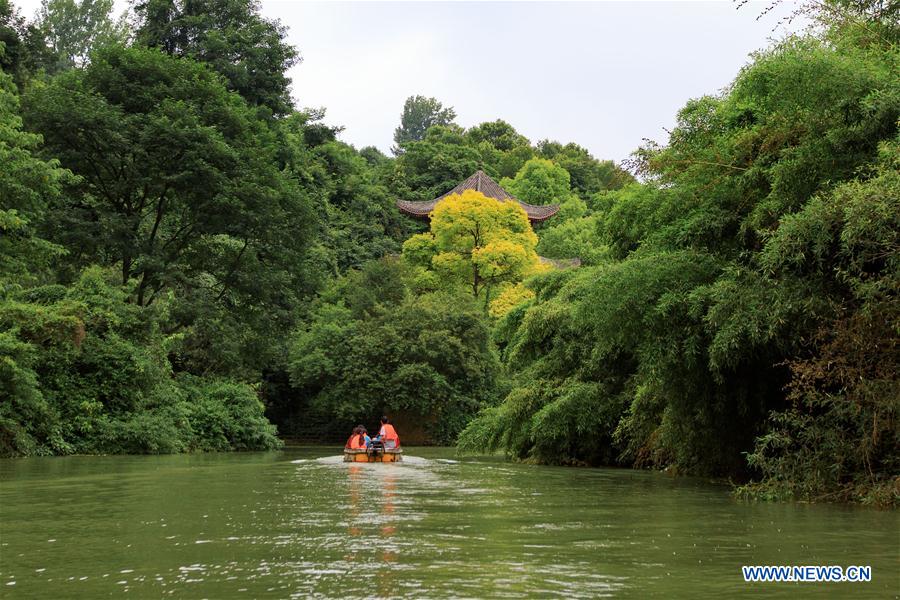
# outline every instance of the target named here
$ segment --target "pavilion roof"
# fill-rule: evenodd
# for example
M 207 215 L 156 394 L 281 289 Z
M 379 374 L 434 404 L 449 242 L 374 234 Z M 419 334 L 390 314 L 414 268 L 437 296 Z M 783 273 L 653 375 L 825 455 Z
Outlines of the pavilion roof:
M 453 194 L 459 194 L 467 190 L 474 190 L 480 192 L 486 196 L 501 201 L 515 201 L 525 210 L 531 222 L 541 222 L 555 215 L 560 209 L 559 204 L 543 205 L 534 205 L 523 202 L 512 196 L 483 171 L 479 170 L 471 176 L 446 193 L 430 201 L 411 201 L 399 200 L 395 203 L 401 211 L 414 217 L 421 218 L 428 218 L 438 202 Z
M 576 268 L 581 266 L 581 259 L 579 258 L 556 259 L 539 256 L 540 263 L 551 266 L 557 269 Z

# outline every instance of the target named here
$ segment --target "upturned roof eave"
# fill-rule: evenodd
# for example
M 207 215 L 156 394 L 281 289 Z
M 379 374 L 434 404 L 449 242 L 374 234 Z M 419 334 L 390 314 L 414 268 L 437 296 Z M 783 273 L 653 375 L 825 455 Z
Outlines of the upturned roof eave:
M 529 220 L 541 222 L 551 218 L 559 212 L 560 205 L 526 205 L 522 202 L 515 199 L 511 199 L 518 203 L 525 211 Z M 411 216 L 420 217 L 430 217 L 437 203 L 432 204 L 432 201 L 421 201 L 422 207 L 413 206 L 420 203 L 413 201 L 396 200 L 397 208 L 402 212 Z
M 560 208 L 558 204 L 540 206 L 525 203 L 511 195 L 482 170 L 479 170 L 449 191 L 430 201 L 413 201 L 397 200 L 396 204 L 401 211 L 412 216 L 428 218 L 438 202 L 451 195 L 458 194 L 471 189 L 479 192 L 490 198 L 500 201 L 515 201 L 525 210 L 530 221 L 539 222 L 545 221 L 556 214 Z

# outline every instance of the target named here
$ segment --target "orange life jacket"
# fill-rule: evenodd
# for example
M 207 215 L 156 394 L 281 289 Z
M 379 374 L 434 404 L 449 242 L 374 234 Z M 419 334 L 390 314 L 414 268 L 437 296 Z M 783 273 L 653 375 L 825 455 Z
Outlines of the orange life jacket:
M 357 449 L 365 449 L 365 440 L 363 435 L 359 434 L 352 434 L 348 440 L 345 446 L 345 448 L 356 450 Z
M 399 437 L 396 432 L 392 424 L 386 423 L 381 426 L 380 434 L 385 441 L 391 440 L 395 441 L 397 446 L 399 447 L 400 443 Z

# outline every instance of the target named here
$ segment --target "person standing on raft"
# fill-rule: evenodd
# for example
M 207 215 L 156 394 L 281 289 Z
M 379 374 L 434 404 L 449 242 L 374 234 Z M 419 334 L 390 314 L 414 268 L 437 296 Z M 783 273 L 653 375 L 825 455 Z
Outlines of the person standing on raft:
M 388 417 L 384 416 L 381 419 L 381 427 L 378 434 L 374 440 L 377 441 L 383 441 L 385 449 L 396 449 L 400 448 L 400 441 L 395 429 L 390 423 Z

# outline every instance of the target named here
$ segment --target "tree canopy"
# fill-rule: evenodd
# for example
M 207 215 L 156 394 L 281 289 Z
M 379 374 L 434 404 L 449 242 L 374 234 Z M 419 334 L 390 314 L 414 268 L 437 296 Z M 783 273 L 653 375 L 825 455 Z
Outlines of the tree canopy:
M 127 31 L 124 23 L 118 22 L 113 18 L 113 0 L 43 0 L 36 26 L 40 31 L 54 60 L 44 66 L 52 73 L 74 67 L 82 67 L 87 63 L 92 50 L 111 44 L 124 42 L 127 36 Z
M 221 82 L 202 65 L 170 58 L 153 50 L 110 48 L 99 51 L 85 70 L 69 72 L 25 98 L 26 117 L 32 127 L 43 134 L 47 151 L 59 157 L 62 164 L 80 176 L 80 182 L 56 216 L 65 222 L 67 234 L 84 253 L 98 253 L 121 267 L 123 285 L 137 278 L 136 300 L 139 305 L 149 304 L 186 270 L 208 272 L 210 287 L 222 297 L 239 284 L 238 270 L 270 253 L 301 252 L 310 212 L 304 194 L 275 168 L 272 135 L 256 120 L 240 98 L 226 91 Z
M 297 50 L 285 42 L 286 30 L 278 21 L 262 17 L 258 0 L 139 0 L 134 6 L 137 17 L 136 35 L 141 43 L 177 57 L 189 57 L 205 64 L 226 78 L 228 90 L 237 92 L 252 106 L 266 107 L 275 115 L 285 115 L 291 111 L 293 105 L 290 95 L 290 81 L 285 72 L 301 59 Z
M 452 107 L 445 107 L 436 99 L 417 95 L 408 97 L 405 101 L 399 125 L 394 132 L 395 153 L 403 152 L 403 144 L 414 141 L 421 141 L 430 127 L 435 126 L 446 126 L 452 124 L 457 114 Z
M 0 175 L 0 196 L 3 200 L 0 210 L 0 282 L 16 282 L 15 287 L 30 283 L 41 282 L 49 273 L 52 260 L 65 253 L 62 248 L 41 238 L 37 228 L 49 207 L 60 197 L 62 185 L 71 179 L 71 174 L 58 166 L 58 162 L 41 160 L 36 154 L 39 148 L 40 136 L 22 131 L 22 121 L 18 114 L 19 100 L 11 76 L 0 72 L 0 161 L 5 166 Z
M 513 179 L 506 178 L 501 181 L 501 186 L 518 199 L 531 204 L 551 204 L 564 202 L 569 198 L 571 193 L 570 183 L 571 179 L 568 171 L 547 159 L 534 158 L 525 163 Z
M 867 35 L 861 48 L 847 31 L 865 32 L 868 24 L 843 20 L 837 45 L 810 37 L 789 39 L 756 56 L 723 94 L 688 101 L 666 145 L 649 143 L 636 152 L 636 165 L 645 182 L 590 196 L 587 216 L 562 222 L 559 231 L 581 231 L 580 222 L 593 220 L 599 253 L 596 266 L 544 275 L 527 282 L 535 297 L 511 310 L 498 326 L 497 339 L 517 382 L 502 404 L 486 409 L 460 436 L 465 449 L 504 449 L 515 456 L 546 462 L 667 466 L 689 472 L 759 479 L 742 490 L 755 497 L 848 498 L 888 504 L 898 462 L 897 377 L 887 374 L 897 360 L 879 349 L 895 347 L 897 330 L 879 326 L 896 320 L 896 163 L 900 109 L 895 76 L 896 53 Z M 558 146 L 540 143 L 541 152 L 569 171 L 575 189 L 578 169 Z M 859 355 L 861 339 L 877 340 L 878 349 Z M 541 243 L 562 244 L 548 235 Z M 866 229 L 868 242 L 856 237 Z

